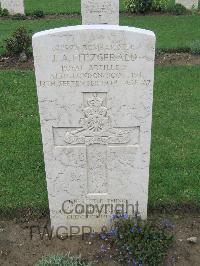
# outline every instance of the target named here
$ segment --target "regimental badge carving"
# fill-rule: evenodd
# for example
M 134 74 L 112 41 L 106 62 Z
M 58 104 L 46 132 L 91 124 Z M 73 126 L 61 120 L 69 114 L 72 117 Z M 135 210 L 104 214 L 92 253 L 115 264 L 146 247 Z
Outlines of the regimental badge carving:
M 99 98 L 95 92 L 92 97 L 87 100 L 87 106 L 83 110 L 83 118 L 80 119 L 81 128 L 66 133 L 65 138 L 65 142 L 72 145 L 79 144 L 84 144 L 88 145 L 95 144 L 127 144 L 130 140 L 130 129 L 124 130 L 117 128 L 112 128 L 110 118 L 108 114 L 108 108 L 104 106 L 103 107 L 104 99 L 100 97 Z
M 108 112 L 107 108 L 103 106 L 103 99 L 96 96 L 98 95 L 94 94 L 94 96 L 88 99 L 87 103 L 88 105 L 88 107 L 84 108 L 83 111 L 84 118 L 81 119 L 81 124 L 83 128 L 91 133 L 93 132 L 93 134 L 99 133 L 104 131 L 108 129 L 109 125 L 109 121 Z

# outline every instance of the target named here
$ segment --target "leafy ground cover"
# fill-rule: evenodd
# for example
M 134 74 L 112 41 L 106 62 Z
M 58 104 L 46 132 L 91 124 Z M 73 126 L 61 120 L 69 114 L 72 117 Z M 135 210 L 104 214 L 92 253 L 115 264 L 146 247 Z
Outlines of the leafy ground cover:
M 149 206 L 152 207 L 160 205 L 166 207 L 173 205 L 177 206 L 187 203 L 200 206 L 200 175 L 199 171 L 200 167 L 200 159 L 198 155 L 200 148 L 199 104 L 200 98 L 199 90 L 200 76 L 200 66 L 183 66 L 181 67 L 160 67 L 156 69 L 155 82 L 153 117 L 152 144 L 150 175 L 150 185 Z M 1 148 L 0 159 L 0 210 L 7 211 L 11 209 L 31 207 L 37 210 L 48 209 L 44 167 L 41 141 L 39 120 L 34 75 L 33 71 L 0 71 L 0 111 L 2 115 L 0 117 L 0 144 Z

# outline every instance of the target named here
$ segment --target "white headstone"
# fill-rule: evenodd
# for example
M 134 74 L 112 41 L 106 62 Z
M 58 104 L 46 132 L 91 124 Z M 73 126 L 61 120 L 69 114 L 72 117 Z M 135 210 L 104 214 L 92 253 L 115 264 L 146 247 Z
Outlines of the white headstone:
M 4 9 L 4 8 L 8 10 L 10 15 L 19 14 L 24 14 L 24 0 L 1 0 L 1 8 Z
M 102 1 L 96 0 L 81 0 L 81 6 L 82 20 L 82 24 L 86 25 L 93 24 L 103 24 L 118 25 L 119 23 L 119 0 L 100 0 Z
M 69 232 L 69 227 L 78 226 L 81 234 L 83 226 L 89 226 L 95 231 L 100 231 L 103 225 L 109 225 L 109 218 L 116 210 L 135 215 L 138 204 L 141 218 L 146 219 L 147 213 L 150 149 L 154 71 L 155 36 L 153 32 L 135 28 L 105 25 L 92 25 L 88 26 L 78 26 L 55 29 L 38 33 L 33 36 L 33 48 L 43 145 L 51 220 L 55 233 Z
M 181 4 L 187 8 L 188 9 L 193 9 L 191 8 L 197 9 L 198 7 L 198 0 L 176 0 L 177 5 L 178 4 Z

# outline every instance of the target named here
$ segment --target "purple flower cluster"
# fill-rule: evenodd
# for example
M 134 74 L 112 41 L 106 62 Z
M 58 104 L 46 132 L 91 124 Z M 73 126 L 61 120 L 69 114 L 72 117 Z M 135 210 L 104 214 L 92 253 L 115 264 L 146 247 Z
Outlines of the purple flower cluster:
M 119 214 L 113 214 L 111 217 L 111 221 L 115 219 L 120 219 L 118 218 L 126 219 L 126 221 L 129 217 L 127 213 L 122 213 L 124 214 L 117 213 Z
M 132 262 L 134 263 L 131 265 L 136 266 L 142 266 L 142 262 L 141 261 L 137 262 L 134 258 Z
M 107 251 L 107 247 L 106 246 L 102 244 L 101 247 L 101 252 L 106 252 Z
M 112 229 L 108 232 L 108 236 L 112 236 L 110 237 L 115 236 L 117 235 L 117 229 Z
M 130 230 L 131 233 L 133 233 L 137 230 L 140 234 L 142 232 L 142 228 L 140 227 L 138 226 L 140 225 L 135 224 Z
M 164 219 L 163 221 L 162 219 L 162 223 L 161 221 L 162 225 L 164 225 L 165 228 L 169 228 L 173 229 L 174 227 L 174 226 L 170 220 L 168 219 Z
M 107 238 L 107 234 L 103 232 L 102 231 L 99 235 L 102 240 L 108 239 Z
M 102 240 L 106 240 L 108 237 L 112 237 L 117 235 L 117 229 L 113 229 L 113 227 L 110 231 L 106 232 L 101 232 L 99 235 L 99 236 Z

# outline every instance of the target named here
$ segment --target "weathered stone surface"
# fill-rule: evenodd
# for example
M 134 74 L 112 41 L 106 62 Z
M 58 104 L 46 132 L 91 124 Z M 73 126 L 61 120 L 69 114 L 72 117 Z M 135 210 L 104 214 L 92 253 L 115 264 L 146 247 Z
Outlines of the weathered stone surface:
M 82 24 L 86 25 L 93 24 L 107 24 L 114 25 L 119 24 L 119 0 L 100 0 L 102 1 L 96 0 L 82 0 L 81 3 L 82 23 Z
M 3 10 L 4 8 L 8 10 L 10 15 L 19 14 L 17 13 L 22 14 L 24 14 L 24 0 L 0 0 L 1 2 L 1 6 Z
M 197 9 L 198 7 L 198 0 L 176 0 L 177 5 L 178 4 L 182 4 L 184 6 L 188 9 L 192 9 L 193 8 Z
M 51 218 L 52 225 L 60 232 L 66 229 L 62 227 L 80 226 L 80 234 L 83 226 L 90 226 L 96 231 L 100 231 L 101 226 L 108 225 L 111 214 L 120 211 L 135 215 L 138 207 L 143 220 L 147 217 L 147 210 L 150 150 L 154 69 L 155 37 L 153 32 L 134 28 L 104 25 L 94 25 L 92 26 L 76 26 L 50 30 L 38 33 L 33 36 L 33 48 L 43 145 Z
M 19 61 L 22 62 L 26 62 L 28 58 L 25 52 L 23 51 L 24 52 L 20 53 L 19 57 Z
M 187 238 L 187 241 L 190 243 L 196 244 L 198 239 L 196 238 L 198 237 L 189 237 L 191 238 Z

